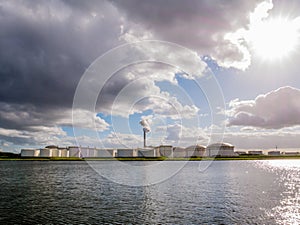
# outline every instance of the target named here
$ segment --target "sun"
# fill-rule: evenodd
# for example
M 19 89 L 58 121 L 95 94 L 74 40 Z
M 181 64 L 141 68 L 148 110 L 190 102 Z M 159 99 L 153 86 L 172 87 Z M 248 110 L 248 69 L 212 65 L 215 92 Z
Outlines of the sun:
M 293 52 L 298 44 L 299 40 L 299 34 L 298 30 L 300 25 L 296 21 L 279 18 L 276 19 L 264 20 L 257 23 L 251 27 L 249 36 L 250 42 L 253 52 L 265 60 L 269 60 L 280 59 L 289 55 Z

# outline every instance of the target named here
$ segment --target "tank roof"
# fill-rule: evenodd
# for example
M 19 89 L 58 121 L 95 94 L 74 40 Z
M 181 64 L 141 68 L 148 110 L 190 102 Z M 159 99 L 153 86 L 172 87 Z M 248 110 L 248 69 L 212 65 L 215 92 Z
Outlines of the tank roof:
M 213 143 L 207 146 L 208 147 L 234 147 L 232 144 L 223 142 L 218 142 L 220 143 Z
M 58 146 L 54 145 L 49 145 L 44 148 L 58 148 Z
M 186 149 L 190 149 L 203 148 L 204 148 L 205 150 L 206 146 L 198 144 L 197 145 L 193 145 L 186 147 Z

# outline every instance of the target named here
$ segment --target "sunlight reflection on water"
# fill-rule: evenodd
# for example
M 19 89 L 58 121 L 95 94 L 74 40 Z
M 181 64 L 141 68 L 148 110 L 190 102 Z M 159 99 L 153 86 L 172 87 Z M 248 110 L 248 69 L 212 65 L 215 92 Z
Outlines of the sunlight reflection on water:
M 280 194 L 281 196 L 280 205 L 277 206 L 269 210 L 266 210 L 266 212 L 269 216 L 274 218 L 278 224 L 299 224 L 300 220 L 300 160 L 272 160 L 270 161 L 256 161 L 255 164 L 256 166 L 271 172 L 276 173 L 277 177 L 276 182 L 285 190 Z

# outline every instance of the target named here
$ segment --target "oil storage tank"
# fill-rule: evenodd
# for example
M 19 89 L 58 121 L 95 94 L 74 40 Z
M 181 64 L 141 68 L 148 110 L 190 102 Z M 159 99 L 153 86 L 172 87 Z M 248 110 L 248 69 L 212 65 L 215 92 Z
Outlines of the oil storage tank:
M 140 148 L 142 149 L 138 149 L 138 157 L 157 157 L 156 153 L 156 149 L 152 148 Z
M 56 148 L 57 149 L 51 149 L 52 151 L 52 157 L 61 157 L 60 150 Z
M 188 147 L 184 150 L 186 150 L 186 157 L 203 157 L 205 154 L 206 147 L 202 145 L 196 144 L 198 145 L 193 145 Z
M 235 156 L 239 155 L 235 153 L 234 150 L 234 146 L 228 143 L 220 142 L 222 143 L 214 143 L 207 146 L 206 151 L 206 155 L 209 156 L 224 156 L 226 157 L 231 156 Z
M 75 146 L 70 146 L 68 149 L 69 153 L 69 157 L 80 157 L 80 151 L 79 147 Z
M 52 157 L 52 149 L 48 148 L 43 148 L 45 149 L 40 149 L 40 157 Z
M 36 149 L 21 149 L 21 157 L 39 157 L 40 154 L 40 150 Z
M 173 156 L 176 158 L 182 158 L 186 157 L 186 153 L 185 148 L 179 147 L 174 147 L 173 150 Z
M 67 149 L 65 148 L 59 148 L 60 153 L 61 157 L 65 157 L 63 158 L 68 157 L 69 157 L 69 153 Z
M 159 150 L 161 156 L 170 157 L 168 158 L 173 158 L 173 149 L 172 145 L 161 145 L 157 147 Z
M 95 152 L 95 157 L 99 157 L 108 158 L 114 157 L 116 156 L 116 152 L 118 152 L 114 149 L 96 149 Z
M 135 149 L 131 149 L 127 148 L 129 149 L 117 149 L 117 157 L 137 157 L 137 150 Z

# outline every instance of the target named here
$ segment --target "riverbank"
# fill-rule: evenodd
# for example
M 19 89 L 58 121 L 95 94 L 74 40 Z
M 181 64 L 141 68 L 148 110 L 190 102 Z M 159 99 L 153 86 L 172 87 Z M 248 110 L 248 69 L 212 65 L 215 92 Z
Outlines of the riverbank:
M 59 157 L 41 158 L 37 157 L 31 158 L 9 157 L 10 156 L 0 157 L 0 161 L 117 161 L 115 160 L 122 161 L 210 161 L 214 160 L 218 161 L 227 160 L 278 160 L 299 159 L 300 161 L 300 156 L 273 156 L 259 155 L 257 156 L 251 155 L 249 156 L 226 157 L 202 157 L 182 158 L 178 158 L 156 157 L 151 157 L 147 158 L 147 157 L 143 158 L 137 157 L 112 158 L 87 158 L 65 157 L 67 158 Z

